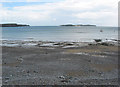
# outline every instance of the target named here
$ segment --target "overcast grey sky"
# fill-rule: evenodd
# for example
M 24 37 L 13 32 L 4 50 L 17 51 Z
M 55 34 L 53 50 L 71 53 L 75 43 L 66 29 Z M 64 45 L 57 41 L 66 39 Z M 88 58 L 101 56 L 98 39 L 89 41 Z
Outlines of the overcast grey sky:
M 117 26 L 118 22 L 118 1 L 120 0 L 22 0 L 22 3 L 21 0 L 1 0 L 0 3 L 0 20 L 2 20 L 2 23 L 22 23 L 29 24 L 34 26 L 38 26 L 57 25 L 66 24 L 70 23 L 75 24 L 95 24 L 99 26 Z

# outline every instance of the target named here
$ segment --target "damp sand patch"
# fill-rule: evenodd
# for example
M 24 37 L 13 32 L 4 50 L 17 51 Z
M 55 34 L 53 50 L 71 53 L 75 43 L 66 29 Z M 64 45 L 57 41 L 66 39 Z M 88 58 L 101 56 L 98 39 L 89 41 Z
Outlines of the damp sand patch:
M 69 53 L 73 53 L 71 54 L 76 53 L 100 53 L 112 51 L 118 51 L 118 47 L 116 46 L 87 46 L 89 47 L 85 47 L 77 49 L 67 49 L 66 52 Z
M 109 72 L 115 69 L 117 69 L 117 66 L 119 65 L 115 64 L 90 64 L 91 67 L 96 69 L 97 70 L 104 72 Z

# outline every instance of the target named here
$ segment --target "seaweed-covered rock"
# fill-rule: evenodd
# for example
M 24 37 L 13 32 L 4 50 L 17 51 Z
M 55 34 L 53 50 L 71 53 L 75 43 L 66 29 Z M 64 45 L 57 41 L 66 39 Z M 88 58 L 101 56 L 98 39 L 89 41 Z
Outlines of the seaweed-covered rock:
M 66 45 L 75 45 L 72 43 L 66 43 Z
M 102 42 L 102 40 L 100 39 L 94 39 L 96 43 L 97 42 Z
M 109 46 L 111 44 L 107 43 L 104 42 L 99 45 Z

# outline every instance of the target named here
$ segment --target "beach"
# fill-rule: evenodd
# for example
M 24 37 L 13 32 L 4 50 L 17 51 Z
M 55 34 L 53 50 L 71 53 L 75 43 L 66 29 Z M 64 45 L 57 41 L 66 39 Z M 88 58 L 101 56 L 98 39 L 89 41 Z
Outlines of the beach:
M 118 49 L 119 43 L 118 41 L 114 42 L 115 41 L 103 42 L 62 42 L 42 41 L 11 41 L 3 40 L 2 53 L 2 68 L 3 76 L 2 74 L 3 85 L 117 85 L 118 83 Z
M 19 87 L 23 86 L 25 87 L 30 86 L 30 87 L 34 86 L 43 87 L 55 87 L 57 86 L 64 87 L 68 86 L 73 87 L 92 87 L 96 86 L 107 87 L 116 87 L 120 86 L 119 81 L 120 76 L 119 75 L 119 53 L 120 41 L 119 36 L 120 28 L 119 30 L 120 25 L 119 18 L 119 1 L 117 0 L 83 0 L 0 0 L 0 13 L 1 11 L 0 17 L 1 21 L 0 22 L 0 54 L 2 59 L 0 64 L 1 68 L 0 84 L 3 87 L 14 87 L 18 86 Z

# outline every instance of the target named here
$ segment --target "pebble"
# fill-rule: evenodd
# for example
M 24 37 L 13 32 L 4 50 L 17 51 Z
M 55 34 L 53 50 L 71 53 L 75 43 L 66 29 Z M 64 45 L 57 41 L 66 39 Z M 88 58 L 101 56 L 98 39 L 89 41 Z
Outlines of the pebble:
M 26 72 L 29 73 L 29 71 Z
M 61 80 L 61 82 L 69 83 L 68 82 L 70 81 L 66 80 Z
M 66 78 L 63 76 L 59 76 L 59 78 L 64 79 Z
M 6 80 L 10 79 L 8 78 L 10 77 L 5 77 Z
M 8 83 L 8 80 L 6 80 L 5 83 Z
M 12 77 L 14 75 L 9 75 Z
M 33 71 L 35 73 L 39 73 L 37 71 Z

